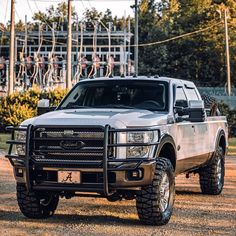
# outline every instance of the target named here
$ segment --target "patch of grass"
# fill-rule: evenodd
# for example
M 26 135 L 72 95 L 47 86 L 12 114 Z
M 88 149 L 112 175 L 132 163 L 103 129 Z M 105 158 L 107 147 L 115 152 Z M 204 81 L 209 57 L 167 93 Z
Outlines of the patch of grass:
M 229 146 L 228 153 L 226 153 L 230 156 L 235 156 L 236 154 L 236 138 L 229 138 Z
M 234 147 L 236 148 L 236 138 L 229 138 L 229 146 Z
M 8 146 L 10 145 L 6 144 L 6 141 L 10 139 L 10 134 L 0 133 L 0 150 L 2 150 L 6 152 L 8 151 Z

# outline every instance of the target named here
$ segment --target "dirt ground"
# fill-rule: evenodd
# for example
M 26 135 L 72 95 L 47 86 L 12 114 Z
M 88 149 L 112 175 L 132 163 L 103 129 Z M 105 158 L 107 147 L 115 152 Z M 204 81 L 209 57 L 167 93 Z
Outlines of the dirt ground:
M 187 180 L 184 175 L 178 176 L 176 182 L 176 196 L 174 212 L 170 221 L 167 225 L 158 227 L 142 225 L 138 219 L 135 206 L 135 201 L 123 201 L 112 203 L 104 199 L 78 198 L 73 198 L 69 200 L 61 199 L 56 213 L 52 218 L 44 220 L 34 220 L 25 218 L 19 211 L 15 194 L 15 183 L 12 172 L 12 169 L 7 159 L 0 157 L 0 230 L 1 236 L 6 235 L 15 235 L 19 236 L 24 235 L 73 235 L 107 235 L 111 236 L 120 235 L 154 235 L 182 235 L 180 236 L 189 235 L 236 235 L 236 157 L 226 157 L 226 171 L 225 186 L 221 195 L 217 196 L 201 195 L 198 183 L 198 176 L 192 176 Z

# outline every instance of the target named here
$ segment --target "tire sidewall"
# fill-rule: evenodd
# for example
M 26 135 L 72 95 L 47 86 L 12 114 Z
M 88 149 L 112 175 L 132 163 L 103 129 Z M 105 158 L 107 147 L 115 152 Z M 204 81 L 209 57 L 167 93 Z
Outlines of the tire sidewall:
M 59 196 L 53 193 L 49 192 L 28 191 L 25 185 L 20 183 L 20 185 L 18 182 L 16 187 L 17 193 L 17 199 L 19 207 L 21 211 L 26 217 L 36 219 L 40 219 L 47 218 L 53 215 L 57 207 L 59 200 Z M 44 203 L 46 204 L 41 204 L 41 199 L 47 199 L 48 201 Z
M 165 220 L 169 221 L 171 214 L 172 216 L 174 202 L 175 196 L 175 180 L 173 172 L 173 168 L 170 168 L 168 165 L 167 168 L 162 172 L 162 176 L 161 181 L 163 178 L 165 173 L 167 174 L 169 182 L 169 194 L 168 205 L 164 212 L 162 212 L 162 218 L 165 222 Z M 160 186 L 161 180 L 159 184 L 158 183 L 157 193 L 160 197 Z M 160 205 L 160 201 L 158 201 L 158 205 Z
M 136 201 L 136 205 L 139 217 L 142 222 L 149 225 L 163 225 L 167 224 L 171 217 L 173 211 L 173 207 L 175 194 L 175 179 L 174 170 L 170 160 L 165 158 L 159 157 L 156 160 L 156 168 L 154 174 L 153 180 L 151 184 L 142 188 L 137 194 Z M 163 212 L 162 207 L 163 202 L 161 202 L 161 197 L 165 198 L 165 190 L 167 186 L 161 186 L 161 184 L 165 175 L 167 176 L 169 183 L 169 196 L 166 208 Z
M 217 187 L 218 187 L 218 192 L 221 192 L 223 188 L 224 184 L 225 166 L 224 168 L 224 155 L 222 147 L 219 146 L 216 151 L 215 161 L 217 164 L 218 160 L 220 160 L 221 170 L 221 176 L 220 181 Z M 217 173 L 217 170 L 216 171 Z

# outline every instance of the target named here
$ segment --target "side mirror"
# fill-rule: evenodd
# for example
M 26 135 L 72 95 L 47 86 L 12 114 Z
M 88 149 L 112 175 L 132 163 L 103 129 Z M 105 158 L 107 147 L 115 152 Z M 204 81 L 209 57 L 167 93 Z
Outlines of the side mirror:
M 38 107 L 43 108 L 48 108 L 50 103 L 49 99 L 42 99 L 38 101 L 37 107 L 40 108 Z
M 204 107 L 204 102 L 201 100 L 190 100 L 188 106 L 188 107 L 179 106 L 175 106 L 174 109 L 175 109 L 175 113 L 177 113 L 179 117 L 177 117 L 177 122 L 182 122 L 180 121 L 187 120 L 193 122 L 203 122 L 205 121 L 206 115 Z M 176 104 L 179 105 L 186 105 L 181 103 L 180 101 L 176 101 Z
M 50 103 L 49 99 L 42 99 L 38 101 L 37 108 L 37 115 L 41 115 L 51 111 L 55 110 L 56 107 L 50 107 Z
M 187 100 L 177 100 L 175 101 L 174 112 L 178 114 L 178 116 L 183 116 L 188 115 L 188 104 Z
M 206 117 L 206 115 L 204 107 L 204 102 L 201 100 L 190 100 L 189 103 L 188 114 L 189 112 L 189 118 L 188 120 L 192 122 L 204 122 Z

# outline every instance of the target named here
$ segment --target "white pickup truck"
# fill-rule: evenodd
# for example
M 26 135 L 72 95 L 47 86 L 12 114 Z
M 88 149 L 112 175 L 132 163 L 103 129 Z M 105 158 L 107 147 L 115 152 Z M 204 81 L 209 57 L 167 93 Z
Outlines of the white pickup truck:
M 181 173 L 199 173 L 200 185 L 203 194 L 220 194 L 224 184 L 224 159 L 228 144 L 227 138 L 228 134 L 226 118 L 219 116 L 207 116 L 204 104 L 198 91 L 192 82 L 164 77 L 142 77 L 134 78 L 105 78 L 85 80 L 77 83 L 54 111 L 39 116 L 25 121 L 17 128 L 12 128 L 12 138 L 9 142 L 10 148 L 7 156 L 14 168 L 14 172 L 17 183 L 17 198 L 21 213 L 30 218 L 46 218 L 54 214 L 60 197 L 70 198 L 75 196 L 98 197 L 103 197 L 111 201 L 126 199 L 136 199 L 137 212 L 140 220 L 147 224 L 162 225 L 168 222 L 172 214 L 175 192 L 175 176 Z M 13 145 L 16 151 L 13 155 Z

